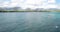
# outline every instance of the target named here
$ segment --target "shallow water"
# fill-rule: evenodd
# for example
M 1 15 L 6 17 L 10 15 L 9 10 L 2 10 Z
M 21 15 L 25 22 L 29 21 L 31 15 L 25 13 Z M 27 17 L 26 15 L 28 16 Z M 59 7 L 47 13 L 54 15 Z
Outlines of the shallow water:
M 60 32 L 60 13 L 56 12 L 11 12 L 7 13 L 0 13 L 0 32 Z M 57 27 L 59 28 L 56 28 Z

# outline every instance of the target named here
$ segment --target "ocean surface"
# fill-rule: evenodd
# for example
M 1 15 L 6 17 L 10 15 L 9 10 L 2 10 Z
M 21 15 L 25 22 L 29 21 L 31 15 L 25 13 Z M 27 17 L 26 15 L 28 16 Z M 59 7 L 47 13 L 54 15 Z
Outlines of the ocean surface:
M 4 13 L 0 13 L 0 32 L 60 32 L 60 13 L 58 12 L 8 12 Z

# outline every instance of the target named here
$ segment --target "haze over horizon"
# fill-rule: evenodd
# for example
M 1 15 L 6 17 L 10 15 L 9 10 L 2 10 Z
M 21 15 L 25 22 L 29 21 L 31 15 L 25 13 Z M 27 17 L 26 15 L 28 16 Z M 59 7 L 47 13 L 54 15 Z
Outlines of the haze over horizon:
M 51 8 L 56 8 L 60 9 L 60 0 L 0 0 L 0 7 L 21 7 L 25 9 L 25 8 L 29 8 L 33 9 L 38 8 L 42 8 L 46 9 Z

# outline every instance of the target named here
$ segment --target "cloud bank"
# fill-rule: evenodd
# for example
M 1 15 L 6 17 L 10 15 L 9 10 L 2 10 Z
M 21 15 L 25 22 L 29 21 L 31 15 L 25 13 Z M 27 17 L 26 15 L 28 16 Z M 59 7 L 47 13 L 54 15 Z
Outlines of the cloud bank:
M 3 4 L 0 4 L 0 7 L 15 7 L 16 6 L 24 8 L 33 8 L 31 9 L 40 8 L 46 8 L 44 9 L 51 8 L 57 8 L 56 1 L 54 0 L 9 0 L 11 1 L 6 1 L 2 2 L 4 1 L 0 2 L 1 3 Z

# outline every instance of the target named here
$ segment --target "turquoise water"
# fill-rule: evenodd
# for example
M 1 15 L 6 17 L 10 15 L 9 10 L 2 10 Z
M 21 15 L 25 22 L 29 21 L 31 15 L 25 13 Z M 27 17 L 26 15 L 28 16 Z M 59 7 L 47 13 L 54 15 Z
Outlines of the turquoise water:
M 56 12 L 11 12 L 7 13 L 0 13 L 0 32 L 60 32 L 60 13 Z

